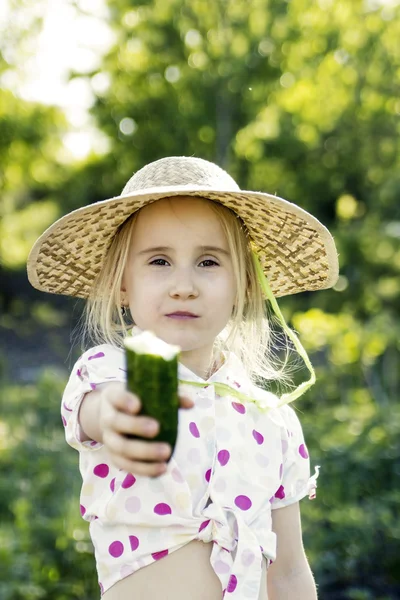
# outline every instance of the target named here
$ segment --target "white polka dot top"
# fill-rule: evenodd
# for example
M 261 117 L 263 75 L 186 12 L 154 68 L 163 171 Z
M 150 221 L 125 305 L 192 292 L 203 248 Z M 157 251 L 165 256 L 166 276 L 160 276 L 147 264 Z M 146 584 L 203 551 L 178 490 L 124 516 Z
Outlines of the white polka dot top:
M 211 565 L 219 579 L 225 598 L 258 600 L 261 583 L 262 555 L 271 562 L 276 556 L 276 537 L 271 528 L 271 510 L 295 503 L 308 494 L 314 498 L 315 476 L 310 479 L 308 454 L 299 421 L 293 409 L 287 405 L 265 412 L 254 402 L 239 401 L 233 396 L 217 394 L 212 383 L 223 383 L 265 403 L 276 404 L 276 397 L 252 385 L 238 358 L 232 354 L 225 354 L 225 363 L 207 381 L 208 387 L 196 387 L 181 383 L 181 391 L 193 398 L 195 405 L 192 409 L 179 409 L 178 440 L 166 473 L 157 478 L 135 476 L 113 466 L 106 450 L 99 442 L 80 442 L 78 419 L 78 410 L 84 395 L 102 382 L 126 380 L 124 351 L 109 345 L 100 345 L 86 352 L 75 364 L 63 396 L 62 415 L 67 442 L 79 451 L 81 473 L 83 481 L 80 503 L 82 517 L 90 523 L 89 528 L 94 547 L 100 588 L 102 593 L 121 579 L 177 550 L 192 540 L 214 542 L 210 559 Z M 179 380 L 205 382 L 179 363 Z

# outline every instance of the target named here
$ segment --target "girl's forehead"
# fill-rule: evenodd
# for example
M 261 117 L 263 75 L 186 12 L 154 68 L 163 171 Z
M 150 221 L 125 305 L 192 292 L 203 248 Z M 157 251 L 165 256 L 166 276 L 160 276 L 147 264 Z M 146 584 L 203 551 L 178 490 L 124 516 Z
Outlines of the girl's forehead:
M 187 197 L 165 198 L 150 204 L 139 210 L 135 224 L 135 232 L 134 239 L 143 236 L 147 237 L 149 236 L 153 237 L 163 235 L 174 234 L 178 231 L 183 235 L 187 234 L 190 235 L 211 237 L 216 236 L 222 239 L 225 237 L 221 224 L 217 215 L 212 209 L 210 205 L 211 201 L 201 198 Z
M 155 217 L 159 215 L 181 215 L 185 214 L 190 215 L 191 213 L 198 214 L 202 213 L 206 214 L 213 213 L 211 206 L 211 200 L 204 198 L 185 196 L 178 196 L 174 197 L 166 197 L 151 203 L 139 210 L 139 215 L 143 215 Z

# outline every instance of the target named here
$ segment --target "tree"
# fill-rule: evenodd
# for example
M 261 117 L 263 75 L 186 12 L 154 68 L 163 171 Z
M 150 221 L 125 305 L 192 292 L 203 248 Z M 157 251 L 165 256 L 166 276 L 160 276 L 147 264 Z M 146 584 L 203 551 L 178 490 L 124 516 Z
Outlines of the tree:
M 398 195 L 400 190 L 399 106 L 395 84 L 399 61 L 397 47 L 400 31 L 399 6 L 371 1 L 320 0 L 317 4 L 299 0 L 253 0 L 247 3 L 224 0 L 208 3 L 197 0 L 109 0 L 110 24 L 116 33 L 116 44 L 105 57 L 99 71 L 71 74 L 88 80 L 97 96 L 92 112 L 111 149 L 105 156 L 92 156 L 54 183 L 50 175 L 43 178 L 61 213 L 84 204 L 116 195 L 133 172 L 148 162 L 166 155 L 197 155 L 220 163 L 235 177 L 242 188 L 270 191 L 299 204 L 322 220 L 335 234 L 342 274 L 334 290 L 281 299 L 280 304 L 288 320 L 298 330 L 316 368 L 319 383 L 297 403 L 313 462 L 322 465 L 317 503 L 303 503 L 305 542 L 323 599 L 396 599 L 400 592 L 398 528 L 396 510 L 399 500 L 400 417 L 396 402 L 399 389 L 399 272 L 400 268 Z M 67 579 L 74 586 L 81 574 L 70 571 Z M 61 587 L 50 587 L 54 598 L 63 597 Z M 28 180 L 27 189 L 37 189 L 34 180 Z M 31 541 L 24 550 L 31 552 Z

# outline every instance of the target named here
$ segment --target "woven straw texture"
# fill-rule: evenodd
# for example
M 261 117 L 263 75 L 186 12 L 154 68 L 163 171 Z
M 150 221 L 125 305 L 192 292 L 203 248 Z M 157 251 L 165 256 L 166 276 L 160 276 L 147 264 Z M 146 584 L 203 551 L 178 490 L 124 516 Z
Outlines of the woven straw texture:
M 151 163 L 133 175 L 124 188 L 122 195 L 75 210 L 57 221 L 37 240 L 28 258 L 28 277 L 33 287 L 46 292 L 87 298 L 102 265 L 103 259 L 118 228 L 128 217 L 142 207 L 163 197 L 180 196 L 193 196 L 204 197 L 229 207 L 243 220 L 253 241 L 265 274 L 276 297 L 302 292 L 328 288 L 335 284 L 338 274 L 337 252 L 331 235 L 321 223 L 301 208 L 282 199 L 265 193 L 240 190 L 235 181 L 224 171 L 212 163 L 201 159 L 189 157 L 169 157 Z

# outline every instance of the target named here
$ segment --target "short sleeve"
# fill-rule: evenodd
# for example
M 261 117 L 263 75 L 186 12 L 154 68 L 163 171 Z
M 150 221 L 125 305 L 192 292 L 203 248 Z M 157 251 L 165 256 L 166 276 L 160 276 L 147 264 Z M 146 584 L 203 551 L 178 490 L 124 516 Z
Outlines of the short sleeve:
M 284 507 L 297 502 L 309 494 L 311 498 L 311 489 L 316 477 L 310 478 L 310 464 L 308 450 L 305 442 L 301 425 L 299 420 L 294 410 L 290 407 L 286 405 L 280 409 L 284 424 L 281 438 L 283 462 L 281 468 L 281 483 L 272 500 L 271 508 L 276 509 Z
M 126 382 L 125 360 L 123 351 L 108 344 L 104 344 L 93 348 L 87 351 L 78 359 L 73 368 L 62 398 L 61 415 L 67 443 L 78 450 L 95 450 L 103 445 L 93 441 L 82 442 L 80 436 L 80 428 L 78 420 L 78 415 L 81 403 L 86 393 L 96 389 L 99 384 L 114 381 Z

